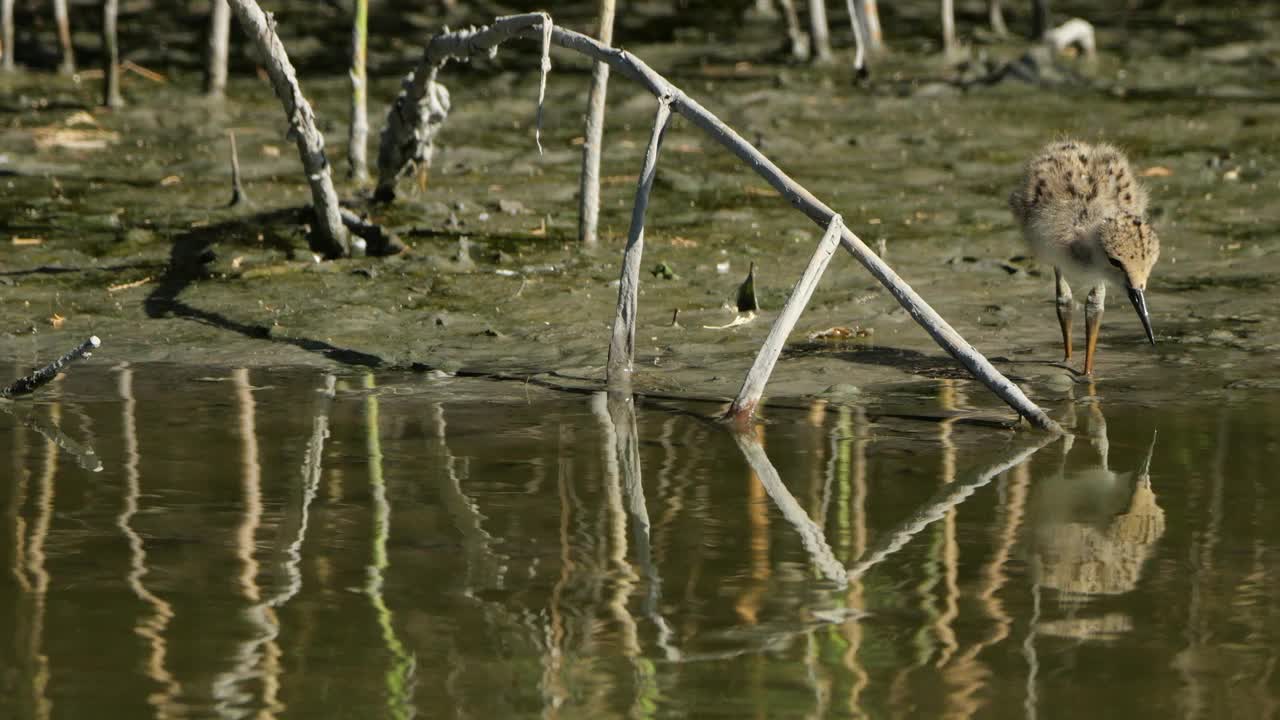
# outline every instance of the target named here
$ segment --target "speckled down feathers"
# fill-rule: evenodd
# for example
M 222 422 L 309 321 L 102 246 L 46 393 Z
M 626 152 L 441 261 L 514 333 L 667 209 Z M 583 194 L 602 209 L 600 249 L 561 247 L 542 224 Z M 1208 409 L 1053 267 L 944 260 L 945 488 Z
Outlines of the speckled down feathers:
M 1159 240 L 1146 219 L 1147 195 L 1124 155 L 1112 145 L 1063 140 L 1050 144 L 1028 162 L 1021 180 L 1009 199 L 1010 207 L 1034 253 L 1070 275 L 1083 276 L 1098 281 L 1105 277 L 1138 288 L 1144 287 L 1159 254 Z
M 1117 148 L 1108 144 L 1092 145 L 1078 141 L 1064 140 L 1049 145 L 1028 163 L 1022 182 L 1010 197 L 1010 205 L 1016 217 L 1024 223 L 1045 212 L 1061 216 L 1061 221 L 1080 224 L 1118 214 L 1126 214 L 1142 218 L 1146 213 L 1147 195 L 1132 171 L 1126 158 Z

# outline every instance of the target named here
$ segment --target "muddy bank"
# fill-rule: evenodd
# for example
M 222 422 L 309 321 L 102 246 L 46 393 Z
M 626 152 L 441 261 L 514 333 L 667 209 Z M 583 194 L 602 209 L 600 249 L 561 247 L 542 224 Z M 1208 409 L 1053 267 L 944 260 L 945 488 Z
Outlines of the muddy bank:
M 24 364 L 55 355 L 91 333 L 105 340 L 96 362 L 162 362 L 252 366 L 360 366 L 535 375 L 571 385 L 602 378 L 623 236 L 654 101 L 616 79 L 606 124 L 601 251 L 585 254 L 575 243 L 580 121 L 587 86 L 586 63 L 561 52 L 550 80 L 541 157 L 533 146 L 535 64 L 523 50 L 445 76 L 455 107 L 424 188 L 406 180 L 395 206 L 369 207 L 366 189 L 342 180 L 346 82 L 341 75 L 301 77 L 325 132 L 343 198 L 399 234 L 412 250 L 399 257 L 314 262 L 297 211 L 309 198 L 269 86 L 251 76 L 234 77 L 222 104 L 195 99 L 196 78 L 176 70 L 166 85 L 126 79 L 127 108 L 108 113 L 93 106 L 97 87 L 36 72 L 0 79 L 4 124 L 0 132 L 1 222 L 6 229 L 0 265 L 0 358 Z M 1100 392 L 1140 392 L 1154 402 L 1191 393 L 1269 387 L 1280 336 L 1271 308 L 1280 269 L 1274 232 L 1279 223 L 1274 47 L 1243 31 L 1230 39 L 1176 26 L 1153 13 L 1124 44 L 1118 30 L 1102 26 L 1102 55 L 1095 66 L 1067 65 L 1085 81 L 1039 86 L 1013 82 L 957 88 L 957 73 L 926 52 L 890 55 L 869 87 L 856 85 L 849 70 L 776 65 L 757 35 L 729 42 L 695 29 L 671 43 L 627 45 L 742 133 L 836 210 L 869 243 L 883 239 L 890 263 L 970 341 L 1041 398 L 1061 398 L 1077 383 L 1059 366 L 1050 272 L 1027 259 L 1004 202 L 1022 160 L 1045 141 L 1063 133 L 1119 143 L 1146 177 L 1164 250 L 1147 295 L 1160 344 L 1149 348 L 1131 311 L 1113 298 L 1099 351 Z M 762 182 L 688 124 L 677 121 L 667 140 L 649 216 L 636 380 L 644 390 L 731 396 L 820 233 Z M 841 399 L 964 374 L 863 270 L 842 254 L 829 267 L 768 390 L 773 397 L 825 394 Z M 764 311 L 754 323 L 726 330 L 736 287 L 753 261 Z M 374 63 L 370 105 L 375 130 L 399 80 L 387 70 L 412 53 L 401 43 L 399 54 Z M 230 193 L 226 130 L 235 129 L 251 207 L 224 208 Z M 1026 48 L 1013 42 L 975 47 L 975 58 L 1016 60 Z M 806 341 L 804 335 L 837 325 L 856 331 L 839 341 Z M 1208 26 L 1275 24 L 1274 18 L 1234 18 L 1225 12 Z M 993 399 L 974 387 L 969 403 L 994 408 Z

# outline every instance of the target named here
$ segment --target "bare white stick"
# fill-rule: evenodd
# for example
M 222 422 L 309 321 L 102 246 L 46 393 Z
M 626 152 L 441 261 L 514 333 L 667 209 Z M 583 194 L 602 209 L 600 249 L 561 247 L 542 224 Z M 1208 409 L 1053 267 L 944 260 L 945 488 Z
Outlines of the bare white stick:
M 1001 0 L 988 0 L 988 7 L 989 21 L 993 34 L 1002 38 L 1008 36 L 1008 30 L 1003 16 Z
M 119 59 L 117 26 L 118 6 L 118 0 L 103 0 L 103 12 L 102 39 L 104 52 L 103 61 L 105 65 L 104 70 L 104 105 L 111 108 L 117 108 L 123 106 L 123 99 L 120 93 L 120 77 L 121 71 Z
M 784 484 L 753 432 L 734 432 L 733 437 L 744 457 L 761 483 L 784 517 L 792 526 L 800 537 L 815 566 L 824 577 L 842 587 L 848 584 L 848 573 L 835 556 L 820 526 L 814 522 Z
M 869 71 L 867 59 L 867 47 L 868 43 L 866 27 L 855 4 L 858 0 L 846 0 L 846 5 L 850 20 L 855 47 L 854 69 L 859 77 L 864 78 L 869 75 Z
M 954 4 L 953 0 L 941 0 L 941 14 L 943 38 L 943 46 L 944 54 L 948 57 L 952 56 L 956 51 L 955 19 L 954 10 Z
M 825 0 L 809 0 L 808 4 L 810 27 L 810 35 L 812 43 L 812 62 L 823 64 L 832 62 L 832 54 Z
M 350 177 L 358 183 L 363 183 L 368 179 L 367 160 L 367 142 L 368 130 L 367 105 L 367 34 L 368 0 L 357 0 L 353 20 L 351 41 L 352 61 L 349 73 L 352 88 L 348 154 L 349 170 Z
M 313 247 L 331 258 L 349 255 L 348 235 L 340 217 L 338 197 L 333 185 L 330 169 L 324 150 L 324 139 L 317 127 L 311 106 L 302 93 L 284 47 L 274 29 L 274 20 L 265 15 L 255 0 L 230 0 L 231 7 L 244 31 L 251 40 L 267 70 L 277 96 L 281 101 L 290 126 L 290 133 L 295 136 L 302 164 L 311 190 L 317 226 L 312 239 Z
M 884 48 L 883 35 L 878 13 L 877 0 L 854 0 L 856 6 L 857 18 L 864 32 L 864 38 L 868 53 L 878 52 Z
M 788 36 L 790 43 L 790 53 L 794 59 L 803 61 L 809 59 L 809 38 L 801 28 L 798 14 L 795 7 L 794 0 L 778 0 L 782 8 Z
M 539 90 L 535 120 L 535 141 L 539 154 L 543 154 L 543 148 L 541 142 L 541 135 L 547 78 L 551 68 L 550 53 L 551 41 L 554 25 L 549 15 L 546 16 L 542 26 L 542 53 L 540 65 L 540 71 Z
M 837 249 L 843 224 L 841 216 L 834 214 L 825 233 L 814 252 L 803 274 L 794 287 L 745 377 L 739 392 L 726 416 L 740 423 L 748 422 L 754 414 L 765 387 L 789 335 L 803 312 L 831 258 Z
M 61 56 L 59 67 L 59 72 L 68 75 L 74 74 L 76 70 L 74 51 L 71 38 L 67 5 L 67 0 L 53 0 L 53 5 L 56 28 Z
M 588 110 L 583 148 L 583 165 L 580 180 L 579 239 L 584 245 L 593 246 L 598 245 L 598 226 L 600 195 L 600 168 L 609 68 L 607 63 L 597 60 L 593 63 L 592 79 L 588 99 Z M 601 0 L 598 39 L 602 45 L 611 46 L 616 3 L 615 0 Z
M 205 85 L 205 94 L 211 97 L 222 97 L 225 92 L 228 64 L 230 25 L 230 8 L 227 0 L 213 0 L 210 13 L 208 36 L 206 52 Z
M 969 481 L 947 484 L 909 518 L 894 530 L 880 537 L 874 546 L 868 549 L 848 572 L 849 579 L 857 579 L 886 558 L 899 550 L 929 525 L 945 516 L 947 512 L 961 503 L 1000 474 L 1022 463 L 1056 438 L 1045 435 L 1029 446 L 1017 451 L 1007 458 L 992 465 Z
M 609 63 L 613 69 L 636 82 L 658 97 L 670 96 L 671 110 L 682 115 L 747 164 L 796 208 L 825 229 L 835 212 L 783 172 L 780 168 L 712 113 L 630 53 L 605 46 L 587 36 L 557 26 L 551 39 L 559 46 Z M 877 279 L 942 348 L 954 357 L 972 374 L 1036 428 L 1060 434 L 1062 429 L 980 354 L 859 238 L 846 227 L 841 230 L 841 245 Z M 430 81 L 414 79 L 429 69 L 437 69 L 450 57 L 466 58 L 476 54 L 487 53 L 508 39 L 539 34 L 543 13 L 502 17 L 489 26 L 441 34 L 429 40 L 419 72 L 405 80 L 405 89 L 396 106 L 422 103 Z M 391 128 L 397 117 L 394 107 L 383 135 L 384 150 L 389 136 L 394 143 L 403 141 L 403 136 Z M 404 165 L 397 165 L 379 180 L 390 178 L 392 183 Z M 393 150 L 408 163 L 412 157 L 403 153 L 404 145 Z M 390 166 L 383 165 L 380 151 L 380 173 L 387 173 Z
M 94 350 L 101 346 L 101 342 L 97 336 L 92 336 L 51 363 L 14 382 L 7 387 L 0 389 L 0 397 L 7 397 L 31 393 L 53 380 L 64 367 L 72 362 L 90 356 Z
M 623 257 L 616 314 L 612 329 L 606 378 L 610 388 L 629 387 L 633 367 L 640 270 L 643 252 L 645 215 L 655 175 L 659 149 L 670 118 L 671 108 L 671 96 L 661 96 L 639 178 L 627 243 Z
M 0 70 L 8 72 L 15 70 L 14 47 L 15 38 L 14 23 L 14 0 L 0 0 Z

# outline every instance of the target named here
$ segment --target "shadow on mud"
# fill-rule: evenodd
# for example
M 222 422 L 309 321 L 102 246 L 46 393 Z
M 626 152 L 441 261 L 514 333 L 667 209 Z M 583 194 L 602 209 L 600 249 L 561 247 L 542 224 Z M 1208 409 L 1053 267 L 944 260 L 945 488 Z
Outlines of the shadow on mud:
M 212 245 L 229 237 L 257 232 L 260 228 L 295 225 L 306 221 L 310 213 L 309 208 L 290 208 L 264 212 L 208 226 L 194 228 L 175 239 L 168 264 L 156 287 L 143 302 L 148 318 L 180 317 L 241 334 L 249 338 L 289 345 L 318 354 L 341 364 L 374 368 L 381 368 L 387 363 L 377 356 L 350 349 L 340 348 L 319 340 L 276 336 L 267 325 L 246 323 L 219 313 L 194 307 L 181 300 L 180 296 L 189 285 L 200 279 L 212 277 L 207 266 L 217 258 Z

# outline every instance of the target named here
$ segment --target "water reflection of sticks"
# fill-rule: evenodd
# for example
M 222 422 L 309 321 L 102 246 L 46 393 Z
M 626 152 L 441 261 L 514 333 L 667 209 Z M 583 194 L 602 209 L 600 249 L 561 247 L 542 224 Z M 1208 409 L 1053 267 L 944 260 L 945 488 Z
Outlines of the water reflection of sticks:
M 390 564 L 387 552 L 387 544 L 390 534 L 391 507 L 387 499 L 379 426 L 379 407 L 377 394 L 369 391 L 365 397 L 366 444 L 368 456 L 370 485 L 374 511 L 374 529 L 372 563 L 368 568 L 369 577 L 365 590 L 373 606 L 384 643 L 392 658 L 392 664 L 385 676 L 389 717 L 399 720 L 415 717 L 416 711 L 413 702 L 413 695 L 416 660 L 406 649 L 396 633 L 393 614 L 383 598 L 383 581 Z M 364 376 L 364 389 L 371 391 L 375 388 L 374 376 L 370 373 Z
M 79 466 L 92 472 L 101 472 L 103 465 L 92 447 L 74 439 L 64 432 L 56 422 L 51 423 L 38 416 L 34 410 L 19 414 L 15 403 L 0 398 L 0 410 L 14 416 L 25 426 L 38 432 L 56 447 L 74 458 Z
M 37 482 L 35 505 L 36 513 L 29 532 L 21 513 L 27 499 L 27 472 L 21 467 L 18 471 L 11 513 L 14 535 L 13 573 L 22 592 L 15 625 L 14 644 L 19 656 L 19 676 L 27 694 L 23 697 L 30 716 L 42 720 L 51 717 L 53 704 L 49 694 L 51 671 L 49 658 L 44 649 L 48 593 L 51 577 L 46 567 L 47 559 L 45 547 L 53 517 L 55 490 L 54 481 L 58 471 L 58 445 L 50 438 L 46 437 L 43 468 Z M 61 415 L 61 403 L 55 402 L 50 408 L 51 418 L 56 425 Z M 20 459 L 26 454 L 24 444 L 14 456 Z M 15 440 L 25 442 L 25 433 L 15 433 Z
M 605 440 L 605 481 L 606 501 L 610 522 L 610 560 L 614 570 L 615 586 L 606 603 L 621 629 L 622 652 L 631 660 L 636 679 L 635 704 L 639 707 L 656 700 L 658 691 L 652 663 L 643 661 L 638 634 L 638 626 L 628 607 L 628 601 L 640 577 L 627 560 L 629 520 L 632 530 L 630 535 L 637 561 L 649 586 L 645 604 L 646 610 L 659 629 L 667 627 L 666 621 L 657 613 L 657 595 L 660 591 L 660 581 L 651 559 L 650 524 L 643 491 L 637 424 L 633 397 L 628 393 L 600 393 L 592 396 L 592 409 L 602 427 Z
M 117 525 L 126 537 L 130 551 L 130 565 L 126 583 L 134 594 L 150 611 L 139 618 L 134 632 L 146 640 L 148 652 L 144 665 L 146 676 L 160 688 L 147 696 L 148 703 L 154 708 L 155 716 L 161 720 L 178 715 L 175 704 L 182 691 L 182 686 L 167 668 L 168 645 L 165 632 L 174 616 L 173 608 L 168 602 L 153 593 L 143 581 L 149 572 L 147 552 L 142 536 L 132 527 L 132 520 L 140 509 L 141 485 L 139 465 L 141 457 L 137 430 L 136 401 L 133 388 L 133 370 L 126 363 L 118 367 L 118 388 L 122 403 L 122 432 L 125 454 L 125 489 L 122 512 L 117 518 Z
M 828 580 L 843 588 L 847 583 L 847 576 L 844 568 L 836 558 L 821 529 L 808 515 L 803 508 L 783 483 L 777 471 L 768 458 L 763 447 L 753 433 L 733 433 L 735 442 L 762 485 L 781 513 L 800 537 L 803 545 L 818 571 Z
M 445 474 L 436 474 L 440 478 L 439 489 L 441 498 L 458 532 L 462 535 L 468 576 L 463 591 L 469 596 L 473 596 L 477 590 L 502 587 L 507 569 L 507 559 L 494 550 L 495 539 L 484 527 L 485 516 L 481 513 L 477 504 L 462 490 L 462 481 L 469 476 L 469 468 L 464 466 L 450 449 L 447 440 L 447 421 L 444 405 L 437 402 L 433 407 L 435 431 L 439 446 L 444 454 Z
M 979 489 L 990 483 L 996 476 L 1023 462 L 1054 440 L 1056 436 L 1041 434 L 1030 445 L 1011 452 L 1008 456 L 976 474 L 973 479 L 943 487 L 907 520 L 899 525 L 895 530 L 882 536 L 848 572 L 849 578 L 859 577 L 900 549 L 931 524 L 944 517 L 947 511 L 957 506 Z
M 244 507 L 241 521 L 236 531 L 234 543 L 241 570 L 237 583 L 244 599 L 249 603 L 243 615 L 255 631 L 251 636 L 239 642 L 230 668 L 218 674 L 211 685 L 216 711 L 221 717 L 237 717 L 245 713 L 245 706 L 255 700 L 250 684 L 261 679 L 262 691 L 260 716 L 271 718 L 285 709 L 276 696 L 279 686 L 281 652 L 275 640 L 279 633 L 279 622 L 269 602 L 262 600 L 262 592 L 257 580 L 260 567 L 256 557 L 256 537 L 263 515 L 261 464 L 256 428 L 256 405 L 248 370 L 241 368 L 231 371 L 238 409 L 238 428 L 241 444 L 241 487 Z

